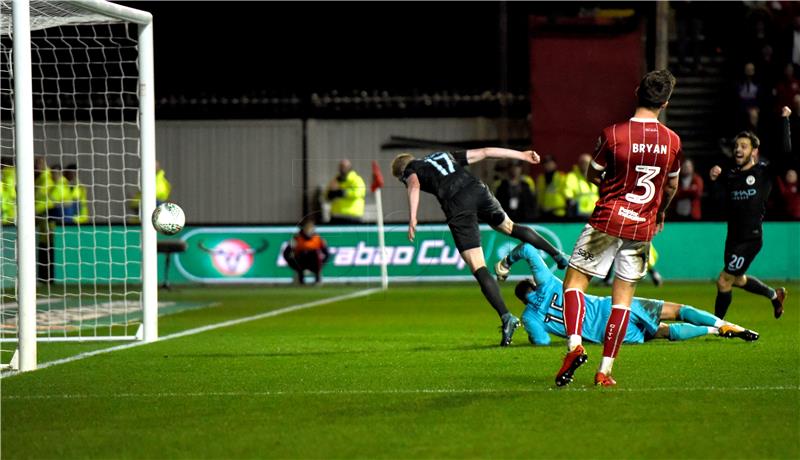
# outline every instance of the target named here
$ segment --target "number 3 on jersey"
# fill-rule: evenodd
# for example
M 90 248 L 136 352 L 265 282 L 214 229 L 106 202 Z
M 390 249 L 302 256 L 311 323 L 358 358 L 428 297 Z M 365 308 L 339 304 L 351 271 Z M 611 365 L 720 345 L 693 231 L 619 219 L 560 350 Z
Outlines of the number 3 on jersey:
M 449 154 L 441 152 L 429 155 L 425 158 L 425 162 L 430 164 L 434 166 L 444 177 L 455 171 L 453 164 L 450 158 Z
M 652 180 L 660 172 L 661 168 L 654 166 L 638 165 L 635 168 L 636 172 L 644 173 L 637 178 L 637 187 L 642 187 L 645 189 L 643 194 L 639 195 L 628 193 L 625 195 L 625 199 L 629 202 L 639 204 L 645 204 L 652 200 L 655 196 L 655 186 Z

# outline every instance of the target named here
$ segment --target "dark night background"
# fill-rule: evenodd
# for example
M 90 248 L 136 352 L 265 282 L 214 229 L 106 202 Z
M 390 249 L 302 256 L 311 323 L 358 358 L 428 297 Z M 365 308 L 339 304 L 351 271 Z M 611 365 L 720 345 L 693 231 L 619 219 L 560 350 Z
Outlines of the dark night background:
M 507 13 L 508 90 L 514 93 L 528 93 L 528 15 L 572 15 L 593 7 L 593 3 L 473 2 L 118 2 L 148 11 L 155 17 L 157 96 L 214 94 L 232 96 L 255 92 L 302 97 L 312 92 L 360 90 L 384 90 L 395 92 L 446 90 L 472 92 L 501 89 L 502 63 L 500 20 L 503 7 Z M 654 11 L 654 3 L 602 3 L 603 8 L 634 8 L 645 17 Z

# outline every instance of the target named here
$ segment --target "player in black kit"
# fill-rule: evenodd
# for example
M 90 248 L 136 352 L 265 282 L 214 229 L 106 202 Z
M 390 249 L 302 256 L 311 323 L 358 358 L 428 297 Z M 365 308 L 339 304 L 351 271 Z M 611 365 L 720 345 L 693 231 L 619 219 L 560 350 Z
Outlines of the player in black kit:
M 723 178 L 727 205 L 727 235 L 725 244 L 724 267 L 717 281 L 717 295 L 715 305 L 715 315 L 720 318 L 724 318 L 732 299 L 732 287 L 735 286 L 770 299 L 773 306 L 775 319 L 783 314 L 783 303 L 787 293 L 784 287 L 773 289 L 754 277 L 745 275 L 748 268 L 762 247 L 762 222 L 771 189 L 770 173 L 767 164 L 757 159 L 760 140 L 753 132 L 746 131 L 736 135 L 734 153 L 735 167 L 728 171 Z M 789 121 L 790 110 L 784 106 L 782 113 L 784 126 L 783 133 L 784 150 L 791 152 Z M 714 166 L 710 172 L 710 179 L 715 182 L 723 172 L 720 166 Z
M 484 183 L 467 171 L 464 167 L 487 158 L 520 160 L 533 164 L 540 163 L 539 155 L 533 151 L 521 151 L 499 148 L 484 148 L 464 151 L 446 152 L 436 152 L 418 160 L 410 154 L 401 154 L 395 157 L 392 163 L 392 174 L 407 186 L 410 211 L 408 239 L 414 241 L 420 190 L 430 193 L 436 196 L 445 215 L 453 236 L 457 249 L 477 280 L 485 297 L 500 316 L 502 337 L 500 346 L 506 346 L 511 343 L 512 335 L 519 324 L 519 319 L 509 312 L 500 294 L 499 286 L 486 267 L 480 239 L 479 220 L 487 223 L 498 231 L 516 238 L 548 253 L 562 269 L 569 263 L 565 256 L 531 228 L 516 224 L 509 219 L 499 203 Z M 504 276 L 498 272 L 498 277 Z

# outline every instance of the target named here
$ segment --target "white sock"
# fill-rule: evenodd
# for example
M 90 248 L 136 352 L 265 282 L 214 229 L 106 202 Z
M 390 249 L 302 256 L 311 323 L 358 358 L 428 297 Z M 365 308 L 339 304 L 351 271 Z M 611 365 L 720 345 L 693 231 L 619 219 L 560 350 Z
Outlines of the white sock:
M 719 329 L 716 327 L 707 327 L 709 336 L 710 335 L 719 335 Z
M 599 372 L 600 372 L 606 375 L 610 375 L 611 373 L 614 361 L 614 358 L 604 356 L 601 361 L 600 367 L 599 368 Z
M 714 326 L 716 328 L 718 328 L 724 325 L 729 324 L 728 322 L 720 319 L 719 319 L 715 321 Z
M 573 334 L 568 337 L 568 351 L 572 352 L 571 351 L 575 350 L 578 346 L 582 344 L 582 340 L 581 336 L 576 334 Z

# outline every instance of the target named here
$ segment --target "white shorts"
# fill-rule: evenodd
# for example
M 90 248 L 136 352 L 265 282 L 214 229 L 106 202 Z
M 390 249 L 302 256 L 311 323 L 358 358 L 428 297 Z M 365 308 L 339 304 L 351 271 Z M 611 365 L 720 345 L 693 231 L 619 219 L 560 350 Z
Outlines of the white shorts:
M 636 282 L 646 276 L 650 245 L 650 242 L 638 241 L 614 237 L 595 229 L 587 223 L 576 243 L 569 264 L 573 268 L 587 275 L 602 278 L 606 276 L 615 261 L 615 275 L 625 281 Z

